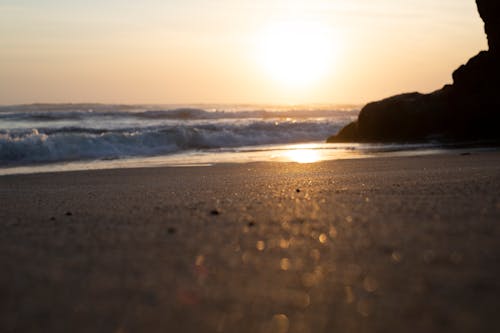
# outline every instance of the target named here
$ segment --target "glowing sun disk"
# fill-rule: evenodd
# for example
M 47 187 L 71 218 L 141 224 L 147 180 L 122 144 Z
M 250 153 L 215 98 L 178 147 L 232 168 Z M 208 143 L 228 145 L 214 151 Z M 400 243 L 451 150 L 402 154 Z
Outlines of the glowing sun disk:
M 270 26 L 264 31 L 259 43 L 258 51 L 261 64 L 268 74 L 275 80 L 289 86 L 301 87 L 310 85 L 320 80 L 324 75 L 328 74 L 333 55 L 332 40 L 331 34 L 325 27 L 318 24 L 296 21 L 287 21 L 278 23 Z

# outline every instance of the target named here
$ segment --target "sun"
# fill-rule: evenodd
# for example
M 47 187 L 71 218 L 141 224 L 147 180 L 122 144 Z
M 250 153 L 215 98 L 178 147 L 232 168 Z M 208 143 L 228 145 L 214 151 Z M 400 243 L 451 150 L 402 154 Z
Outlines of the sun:
M 270 25 L 264 29 L 259 38 L 257 51 L 260 64 L 271 78 L 279 83 L 288 87 L 306 87 L 318 82 L 330 72 L 333 61 L 333 40 L 331 32 L 324 26 L 318 23 L 314 23 L 294 20 L 278 22 Z

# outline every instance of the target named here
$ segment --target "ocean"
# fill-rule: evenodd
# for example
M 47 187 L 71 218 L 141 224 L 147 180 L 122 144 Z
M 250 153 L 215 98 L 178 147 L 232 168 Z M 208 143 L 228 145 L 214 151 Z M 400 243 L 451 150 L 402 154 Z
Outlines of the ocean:
M 303 105 L 299 106 L 271 105 L 118 105 L 96 104 L 29 104 L 31 105 L 0 106 L 0 174 L 134 167 L 163 166 L 202 166 L 220 163 L 271 161 L 287 161 L 307 163 L 330 159 L 343 158 L 368 157 L 375 153 L 397 151 L 431 149 L 435 146 L 431 144 L 414 145 L 325 144 L 325 139 L 356 118 L 360 107 L 341 105 Z

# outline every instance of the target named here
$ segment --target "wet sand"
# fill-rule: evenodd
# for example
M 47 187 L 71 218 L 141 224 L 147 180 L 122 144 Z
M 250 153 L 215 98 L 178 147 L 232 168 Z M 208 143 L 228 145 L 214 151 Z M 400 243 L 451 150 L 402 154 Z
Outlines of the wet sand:
M 490 332 L 497 329 L 500 265 L 500 152 L 485 152 L 469 155 L 454 153 L 430 156 L 383 158 L 334 161 L 303 165 L 297 164 L 262 163 L 191 168 L 125 169 L 0 177 L 0 332 L 390 332 Z

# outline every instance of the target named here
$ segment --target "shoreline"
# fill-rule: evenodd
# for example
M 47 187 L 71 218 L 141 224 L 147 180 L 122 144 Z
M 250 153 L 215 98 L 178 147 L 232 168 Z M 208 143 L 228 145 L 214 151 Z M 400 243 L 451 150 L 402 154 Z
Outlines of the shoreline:
M 0 265 L 4 268 L 0 280 L 0 328 L 4 331 L 78 332 L 99 331 L 267 332 L 396 331 L 419 332 L 486 332 L 496 327 L 495 317 L 500 289 L 498 264 L 500 225 L 500 153 L 496 151 L 466 155 L 456 154 L 329 161 L 310 164 L 278 163 L 221 164 L 208 168 L 142 168 L 0 176 Z
M 361 143 L 343 144 L 308 143 L 298 144 L 287 144 L 236 148 L 228 151 L 210 152 L 197 151 L 168 155 L 144 157 L 122 158 L 103 160 L 76 161 L 45 163 L 26 165 L 16 165 L 0 167 L 0 176 L 30 174 L 101 170 L 130 169 L 144 168 L 209 167 L 225 164 L 272 163 L 294 163 L 305 164 L 339 160 L 350 160 L 378 158 L 404 157 L 449 154 L 472 154 L 486 152 L 500 151 L 498 144 L 487 145 L 483 143 L 469 143 L 438 144 L 434 143 L 394 144 L 365 144 Z M 301 157 L 300 153 L 306 156 Z

